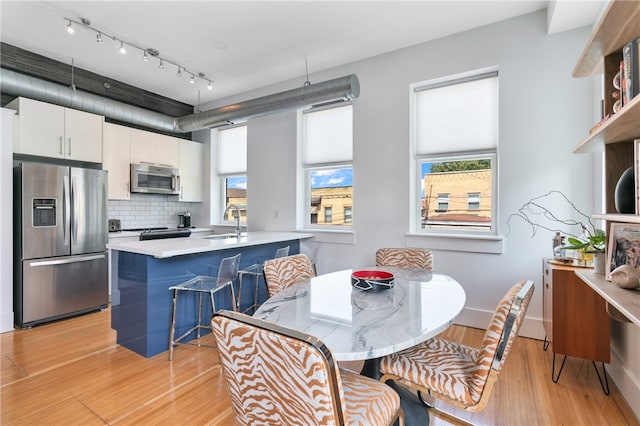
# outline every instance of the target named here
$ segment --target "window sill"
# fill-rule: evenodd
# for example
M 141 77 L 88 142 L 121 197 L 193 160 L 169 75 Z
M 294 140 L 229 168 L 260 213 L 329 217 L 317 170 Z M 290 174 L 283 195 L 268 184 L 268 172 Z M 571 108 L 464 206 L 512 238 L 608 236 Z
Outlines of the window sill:
M 435 250 L 440 250 L 492 254 L 504 254 L 504 241 L 503 237 L 494 235 L 473 235 L 451 234 L 426 234 L 410 233 L 406 235 L 406 245 L 410 247 L 425 248 Z
M 297 232 L 302 232 L 314 235 L 314 242 L 320 243 L 341 244 L 347 244 L 351 245 L 355 244 L 355 233 L 351 230 L 322 229 L 313 228 L 309 229 L 298 229 Z

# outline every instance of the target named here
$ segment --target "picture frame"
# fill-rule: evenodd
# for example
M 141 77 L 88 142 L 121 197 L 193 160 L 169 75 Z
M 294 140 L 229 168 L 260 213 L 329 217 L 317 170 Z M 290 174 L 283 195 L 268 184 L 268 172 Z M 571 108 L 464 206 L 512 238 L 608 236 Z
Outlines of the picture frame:
M 627 264 L 632 266 L 640 271 L 640 224 L 630 223 L 612 223 L 610 226 L 608 243 L 607 247 L 606 280 L 611 281 L 611 271 L 620 266 Z

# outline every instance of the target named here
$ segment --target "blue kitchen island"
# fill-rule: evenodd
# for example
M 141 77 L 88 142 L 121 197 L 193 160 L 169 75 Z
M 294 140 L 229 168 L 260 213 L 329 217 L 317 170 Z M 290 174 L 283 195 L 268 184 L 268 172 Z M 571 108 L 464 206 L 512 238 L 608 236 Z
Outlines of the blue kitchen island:
M 119 304 L 112 304 L 111 327 L 117 331 L 117 343 L 145 357 L 152 357 L 169 349 L 169 336 L 172 312 L 172 292 L 169 287 L 199 275 L 216 276 L 221 259 L 241 253 L 240 270 L 272 258 L 278 248 L 290 246 L 290 255 L 299 253 L 301 239 L 311 238 L 312 234 L 277 232 L 250 232 L 238 238 L 232 237 L 209 236 L 198 238 L 180 238 L 112 243 L 106 246 L 118 259 L 112 271 L 119 296 Z M 176 317 L 176 335 L 180 335 L 195 325 L 197 315 L 196 292 L 184 292 L 180 297 Z M 254 279 L 248 276 L 243 285 L 241 309 L 252 304 Z M 233 309 L 229 291 L 222 290 L 215 294 L 216 309 Z M 267 294 L 263 279 L 259 277 L 259 302 L 266 300 Z M 208 303 L 203 303 L 203 318 L 211 317 L 211 311 Z

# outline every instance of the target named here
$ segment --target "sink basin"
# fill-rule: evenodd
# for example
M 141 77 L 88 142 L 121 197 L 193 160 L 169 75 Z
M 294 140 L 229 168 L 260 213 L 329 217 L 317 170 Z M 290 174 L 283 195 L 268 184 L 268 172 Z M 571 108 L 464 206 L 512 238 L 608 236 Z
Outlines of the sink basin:
M 227 239 L 236 238 L 236 234 L 234 233 L 227 233 L 223 234 L 217 234 L 209 235 L 201 237 L 199 238 L 206 239 L 214 239 L 212 240 Z M 241 233 L 241 237 L 245 237 L 248 235 L 245 233 Z

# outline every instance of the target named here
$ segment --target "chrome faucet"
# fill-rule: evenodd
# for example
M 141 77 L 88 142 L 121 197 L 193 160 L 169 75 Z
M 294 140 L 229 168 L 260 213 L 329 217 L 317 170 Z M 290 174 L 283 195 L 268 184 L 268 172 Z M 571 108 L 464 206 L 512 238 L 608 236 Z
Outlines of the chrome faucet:
M 235 232 L 236 236 L 238 239 L 241 237 L 240 220 L 240 210 L 237 205 L 231 204 L 226 207 L 226 208 L 223 214 L 223 215 L 226 219 L 227 214 L 230 209 L 234 209 L 235 211 L 236 227 Z

